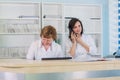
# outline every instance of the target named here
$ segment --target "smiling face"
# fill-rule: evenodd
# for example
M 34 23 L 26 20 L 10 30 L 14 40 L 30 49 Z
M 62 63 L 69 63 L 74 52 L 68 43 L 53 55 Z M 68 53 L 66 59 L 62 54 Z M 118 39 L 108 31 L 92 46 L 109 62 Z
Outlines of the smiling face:
M 74 33 L 79 34 L 82 32 L 82 28 L 80 22 L 78 20 L 73 27 L 73 29 Z
M 69 39 L 71 39 L 71 34 L 73 31 L 73 33 L 82 35 L 83 33 L 83 27 L 82 23 L 79 19 L 75 18 L 72 18 L 69 22 L 68 26 L 69 30 Z

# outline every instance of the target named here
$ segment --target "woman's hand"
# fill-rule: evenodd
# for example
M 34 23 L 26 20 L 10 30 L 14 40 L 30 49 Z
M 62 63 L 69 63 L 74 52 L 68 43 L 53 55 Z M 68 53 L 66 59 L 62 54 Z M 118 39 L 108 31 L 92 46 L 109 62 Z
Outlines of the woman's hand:
M 76 44 L 76 37 L 75 33 L 72 32 L 71 34 L 71 38 L 72 42 Z
M 76 42 L 80 44 L 81 46 L 85 48 L 88 53 L 89 51 L 89 47 L 82 39 L 80 34 L 76 34 Z
M 75 55 L 76 47 L 77 42 L 76 41 L 76 36 L 74 32 L 72 32 L 71 35 L 72 45 L 69 52 L 71 56 L 74 56 Z
M 75 38 L 77 43 L 81 43 L 82 39 L 81 40 L 81 35 L 80 34 L 76 34 L 76 37 Z

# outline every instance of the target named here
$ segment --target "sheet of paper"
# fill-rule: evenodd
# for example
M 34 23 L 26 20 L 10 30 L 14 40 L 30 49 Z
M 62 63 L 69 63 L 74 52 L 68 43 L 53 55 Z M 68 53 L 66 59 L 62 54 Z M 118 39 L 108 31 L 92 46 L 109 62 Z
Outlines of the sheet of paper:
M 84 54 L 85 55 L 81 55 L 77 57 L 72 59 L 72 61 L 80 61 L 85 62 L 98 61 L 106 61 L 111 60 L 113 59 L 109 59 L 98 57 L 94 57 L 90 55 Z

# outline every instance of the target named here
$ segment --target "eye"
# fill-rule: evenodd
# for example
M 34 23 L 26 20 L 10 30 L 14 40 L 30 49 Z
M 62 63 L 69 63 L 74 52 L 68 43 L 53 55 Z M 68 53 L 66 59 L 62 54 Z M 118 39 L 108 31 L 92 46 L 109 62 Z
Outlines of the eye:
M 45 40 L 47 39 L 42 39 Z
M 73 29 L 77 28 L 77 26 L 74 26 Z
M 78 26 L 81 27 L 81 25 Z

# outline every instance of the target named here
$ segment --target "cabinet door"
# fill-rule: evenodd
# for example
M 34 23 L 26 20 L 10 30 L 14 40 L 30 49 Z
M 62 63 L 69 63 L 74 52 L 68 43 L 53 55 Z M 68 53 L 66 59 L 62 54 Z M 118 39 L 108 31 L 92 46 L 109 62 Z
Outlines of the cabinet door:
M 38 8 L 37 2 L 36 4 L 32 3 L 1 3 L 0 6 L 0 12 L 1 10 L 0 14 L 0 18 L 6 19 L 10 19 L 11 17 L 11 19 L 15 18 L 19 18 L 23 16 L 24 17 L 34 17 L 32 18 L 39 16 L 37 9 L 38 11 L 37 7 Z
M 35 40 L 39 38 L 39 30 L 41 27 L 41 16 L 40 11 L 41 13 L 40 4 L 38 3 L 0 3 L 0 45 L 1 43 L 0 48 L 0 57 L 13 58 L 22 58 L 26 56 L 28 49 L 31 43 Z
M 101 31 L 101 6 L 93 5 L 65 5 L 64 8 L 65 17 L 74 17 L 78 18 L 82 21 L 85 33 L 100 33 Z
M 62 11 L 63 13 L 62 8 L 62 4 L 52 3 L 43 3 L 42 6 L 42 19 L 43 17 L 42 24 L 43 24 L 42 27 L 46 26 L 47 25 L 51 25 L 55 27 L 58 33 L 62 33 L 63 31 L 63 19 L 62 21 L 63 17 Z
M 57 3 L 59 4 L 55 3 L 43 3 L 42 6 L 42 11 L 43 15 L 42 13 L 44 19 L 62 19 L 62 4 Z
M 1 33 L 5 34 L 9 33 L 12 34 L 10 33 L 15 34 L 24 34 L 28 33 L 26 34 L 30 33 L 31 34 L 38 33 L 39 31 L 38 29 L 40 28 L 41 24 L 39 17 L 40 19 L 41 17 L 39 13 L 40 11 L 41 13 L 40 6 L 38 3 L 0 3 L 0 27 L 1 25 L 0 30 L 0 34 L 3 34 Z

